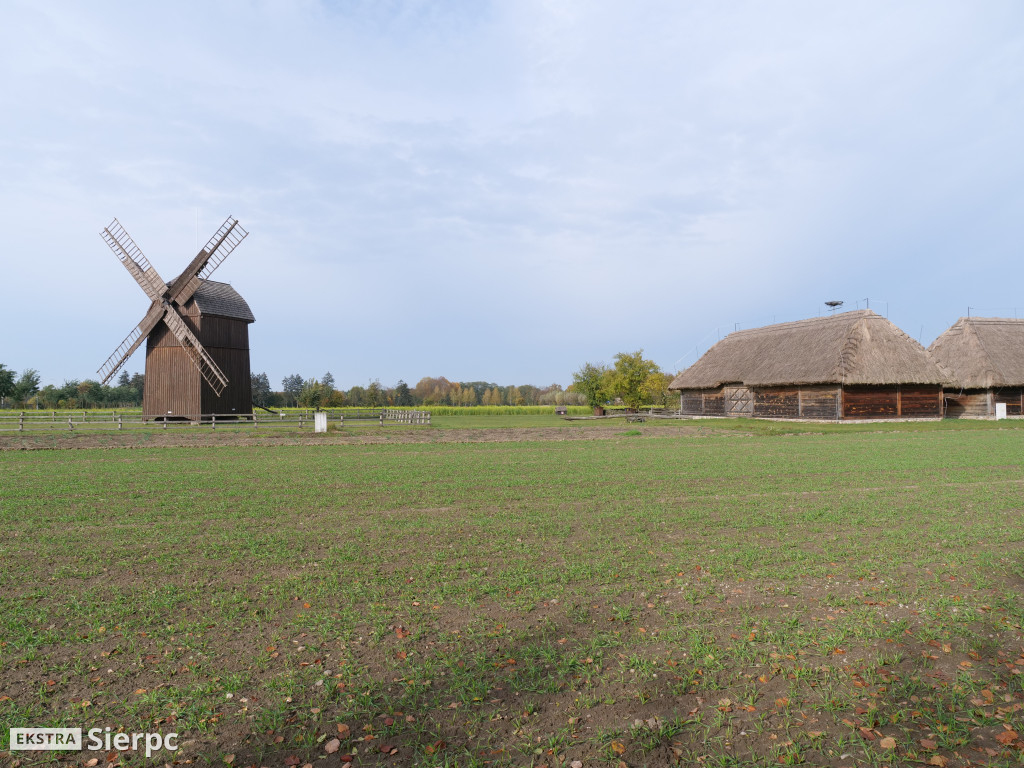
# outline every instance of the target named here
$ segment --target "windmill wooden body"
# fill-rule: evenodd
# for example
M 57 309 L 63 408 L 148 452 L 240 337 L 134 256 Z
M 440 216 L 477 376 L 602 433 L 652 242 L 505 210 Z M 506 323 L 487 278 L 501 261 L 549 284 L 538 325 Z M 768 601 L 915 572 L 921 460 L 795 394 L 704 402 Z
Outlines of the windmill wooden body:
M 180 275 L 166 284 L 116 219 L 100 235 L 150 299 L 151 305 L 141 322 L 124 340 L 98 371 L 104 384 L 109 382 L 145 340 L 147 344 L 143 412 L 145 418 L 198 418 L 202 415 L 243 415 L 252 413 L 248 328 L 254 317 L 244 299 L 228 284 L 208 280 L 210 275 L 248 234 L 233 217 L 229 217 Z

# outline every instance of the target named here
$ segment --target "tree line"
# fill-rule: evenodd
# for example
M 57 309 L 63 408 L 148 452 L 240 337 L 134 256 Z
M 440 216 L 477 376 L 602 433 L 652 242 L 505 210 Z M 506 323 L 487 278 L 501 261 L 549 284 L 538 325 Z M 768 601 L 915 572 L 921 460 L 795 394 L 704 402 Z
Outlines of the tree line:
M 481 381 L 463 382 L 451 381 L 444 377 L 424 377 L 412 387 L 402 380 L 392 387 L 383 386 L 378 379 L 365 386 L 355 386 L 347 390 L 336 389 L 334 377 L 329 371 L 319 378 L 305 378 L 300 373 L 283 377 L 280 390 L 272 390 L 267 373 L 251 373 L 253 406 L 272 407 L 410 407 L 436 405 L 463 406 L 486 405 L 589 405 L 593 407 L 619 403 L 632 408 L 667 405 L 672 397 L 667 388 L 674 376 L 661 370 L 655 362 L 644 358 L 642 349 L 632 353 L 620 353 L 615 356 L 613 365 L 586 363 L 573 374 L 573 383 L 565 389 L 557 383 L 542 387 L 531 385 L 504 385 Z
M 267 373 L 251 373 L 253 405 L 267 408 L 297 406 L 306 407 L 411 407 L 435 405 L 460 406 L 489 405 L 582 405 L 599 406 L 618 402 L 632 408 L 667 405 L 670 395 L 667 389 L 673 375 L 664 372 L 640 350 L 633 353 L 618 353 L 612 365 L 586 363 L 573 374 L 573 382 L 566 389 L 557 383 L 542 387 L 531 385 L 503 385 L 482 381 L 458 382 L 442 377 L 424 377 L 411 387 L 401 380 L 393 386 L 384 386 L 377 380 L 345 390 L 336 388 L 334 376 L 329 372 L 318 378 L 308 378 L 295 374 L 283 377 L 280 390 L 273 390 Z M 63 408 L 141 407 L 145 380 L 144 374 L 122 371 L 114 385 L 104 385 L 94 380 L 67 380 L 60 386 L 49 384 L 40 388 L 40 374 L 30 367 L 19 374 L 0 363 L 0 407 Z
M 477 381 L 467 382 L 450 381 L 445 377 L 424 377 L 412 387 L 400 379 L 394 386 L 384 386 L 377 379 L 364 386 L 354 386 L 346 390 L 336 388 L 334 376 L 329 371 L 319 378 L 304 378 L 300 373 L 283 377 L 280 390 L 272 390 L 268 374 L 255 372 L 251 375 L 253 406 L 269 408 L 298 406 L 303 407 L 410 407 L 433 405 L 466 406 L 483 405 L 575 405 L 586 403 L 582 395 L 558 384 L 539 387 L 532 385 L 502 385 L 492 382 Z
M 123 370 L 115 385 L 104 385 L 94 380 L 66 380 L 59 386 L 51 384 L 40 387 L 40 376 L 37 370 L 30 368 L 25 370 L 16 379 L 14 372 L 0 362 L 0 407 L 18 407 L 52 409 L 72 409 L 106 407 L 141 407 L 144 384 L 144 375 L 139 373 L 131 374 Z

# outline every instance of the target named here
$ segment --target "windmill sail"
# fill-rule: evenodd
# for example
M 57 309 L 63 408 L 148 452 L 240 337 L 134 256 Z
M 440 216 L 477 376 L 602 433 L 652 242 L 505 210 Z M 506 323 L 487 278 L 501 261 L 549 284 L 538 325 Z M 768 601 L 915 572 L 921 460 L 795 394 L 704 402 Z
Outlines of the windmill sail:
M 154 302 L 147 314 L 139 324 L 124 340 L 100 368 L 97 373 L 102 377 L 101 383 L 106 384 L 120 369 L 136 350 L 164 316 L 165 307 Z
M 197 368 L 204 379 L 219 397 L 228 383 L 227 378 L 207 352 L 200 342 L 173 308 L 170 308 L 163 319 Z
M 229 216 L 187 267 L 172 283 L 170 291 L 170 300 L 180 306 L 184 305 L 194 294 L 202 280 L 208 279 L 213 272 L 242 241 L 248 234 L 233 217 Z
M 119 260 L 140 285 L 152 301 L 159 301 L 167 290 L 167 286 L 116 218 L 100 234 Z
M 242 241 L 249 233 L 239 225 L 237 220 L 230 216 L 213 236 L 203 249 L 211 255 L 197 275 L 202 279 L 208 279 L 213 272 Z

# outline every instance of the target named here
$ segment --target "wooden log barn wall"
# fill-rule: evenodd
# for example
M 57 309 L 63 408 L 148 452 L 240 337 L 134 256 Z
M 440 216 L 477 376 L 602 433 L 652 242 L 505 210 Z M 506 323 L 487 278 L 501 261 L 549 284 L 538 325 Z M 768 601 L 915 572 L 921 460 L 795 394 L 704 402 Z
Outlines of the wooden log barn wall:
M 716 390 L 692 390 L 680 392 L 681 413 L 685 415 L 718 416 L 755 416 L 761 418 L 777 418 L 823 420 L 881 418 L 939 418 L 943 407 L 942 387 L 935 385 L 893 385 L 889 386 L 804 386 L 751 388 L 752 398 L 751 404 L 746 410 L 730 406 L 732 401 L 727 401 L 726 392 L 733 388 L 723 387 Z

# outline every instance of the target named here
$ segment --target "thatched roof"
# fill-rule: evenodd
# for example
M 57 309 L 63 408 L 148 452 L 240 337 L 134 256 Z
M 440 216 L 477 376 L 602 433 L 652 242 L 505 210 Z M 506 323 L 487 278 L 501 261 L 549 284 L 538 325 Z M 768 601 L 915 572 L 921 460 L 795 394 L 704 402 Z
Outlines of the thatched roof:
M 247 303 L 230 284 L 208 280 L 202 280 L 193 297 L 201 313 L 207 315 L 213 315 L 253 322 L 255 319 Z
M 942 384 L 949 380 L 923 347 L 886 319 L 869 310 L 860 310 L 740 331 L 730 334 L 711 348 L 693 365 L 678 375 L 669 387 L 675 390 L 716 388 L 724 384 L 735 383 L 751 386 L 770 386 L 832 384 Z
M 987 389 L 993 387 L 1024 387 L 1024 320 L 996 318 L 961 317 L 956 323 L 936 339 L 928 349 L 935 360 L 949 370 L 956 385 L 966 389 Z

